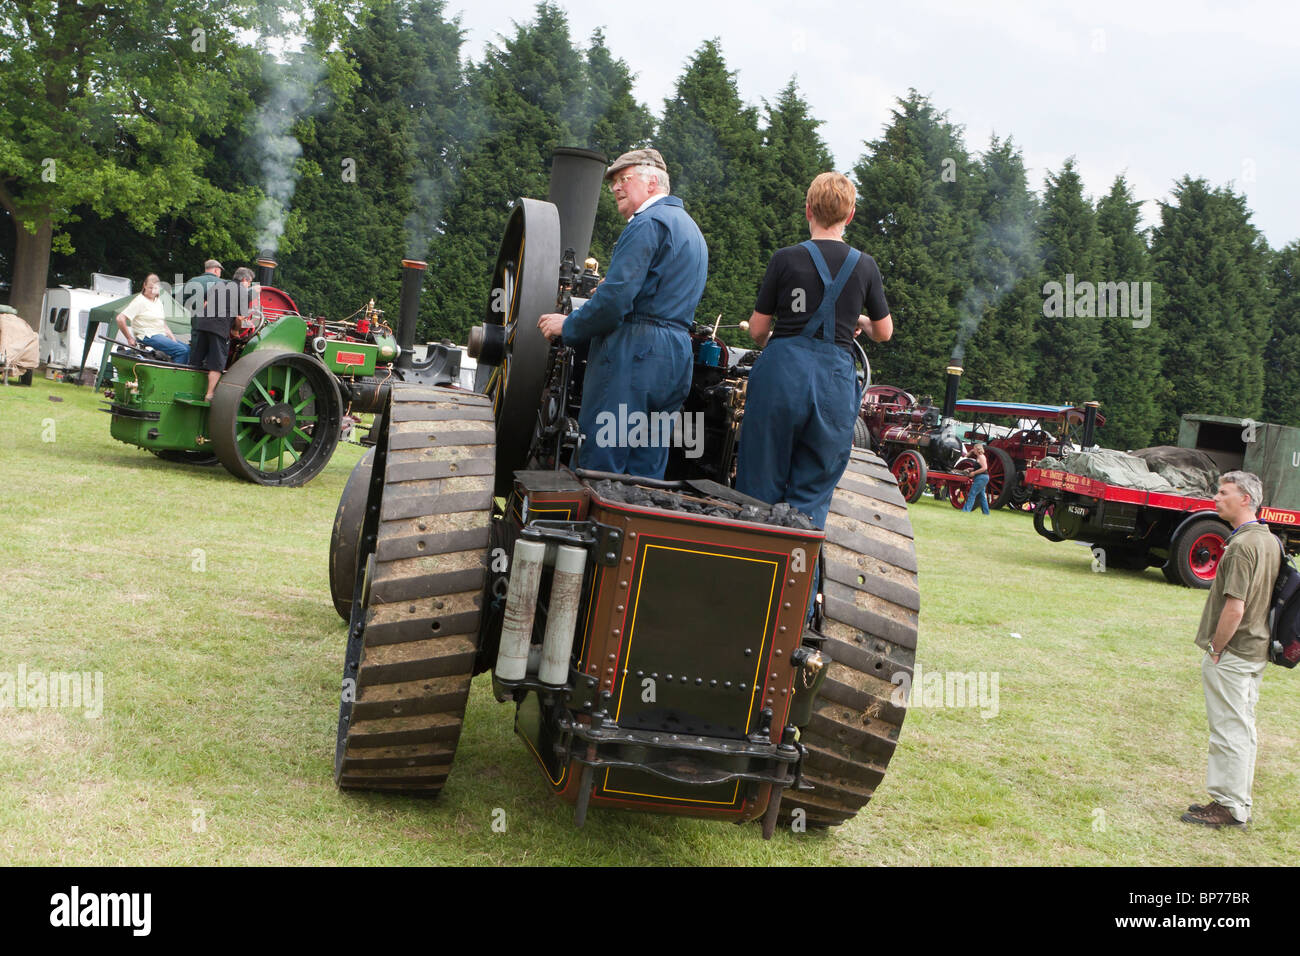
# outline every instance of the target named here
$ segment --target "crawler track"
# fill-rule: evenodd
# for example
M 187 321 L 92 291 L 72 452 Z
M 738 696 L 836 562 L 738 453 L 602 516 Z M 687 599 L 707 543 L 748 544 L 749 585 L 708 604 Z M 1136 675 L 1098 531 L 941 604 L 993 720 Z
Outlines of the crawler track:
M 833 661 L 810 722 L 800 736 L 808 752 L 803 764 L 803 780 L 813 785 L 813 791 L 786 791 L 781 812 L 788 820 L 795 809 L 802 808 L 810 826 L 831 826 L 848 820 L 870 800 L 896 748 L 907 705 L 895 677 L 905 673 L 910 684 L 915 656 L 919 603 L 917 569 L 911 526 L 895 478 L 879 457 L 857 447 L 832 499 L 823 557 L 825 650 Z
M 393 388 L 391 411 L 377 446 L 357 560 L 358 572 L 349 627 L 335 761 L 335 779 L 341 788 L 399 791 L 434 797 L 443 788 L 456 750 L 477 649 L 495 470 L 495 436 L 492 406 L 484 396 L 445 388 L 401 386 Z

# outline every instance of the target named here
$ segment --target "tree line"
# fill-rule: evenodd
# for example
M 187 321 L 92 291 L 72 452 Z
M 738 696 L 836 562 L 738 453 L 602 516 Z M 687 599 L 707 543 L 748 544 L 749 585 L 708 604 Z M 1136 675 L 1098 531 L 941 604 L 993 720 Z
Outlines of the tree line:
M 835 167 L 814 111 L 792 78 L 773 103 L 746 104 L 716 39 L 700 44 L 658 115 L 634 98 L 632 74 L 598 31 L 576 40 L 563 8 L 546 1 L 475 62 L 443 0 L 298 0 L 314 14 L 305 49 L 288 57 L 245 39 L 265 10 L 254 0 L 228 3 L 220 29 L 211 25 L 199 0 L 130 0 L 115 14 L 85 2 L 11 17 L 0 87 L 9 115 L 0 119 L 0 277 L 13 276 L 14 294 L 50 282 L 84 283 L 93 271 L 130 275 L 192 273 L 207 256 L 246 263 L 270 237 L 280 264 L 277 280 L 306 312 L 342 318 L 372 299 L 395 316 L 400 257 L 428 260 L 420 334 L 460 342 L 484 314 L 498 244 L 514 199 L 547 194 L 547 158 L 557 145 L 587 146 L 610 155 L 653 144 L 669 163 L 673 184 L 710 244 L 709 280 L 697 319 L 734 324 L 749 315 L 767 258 L 778 248 L 806 239 L 802 194 L 816 173 Z M 1176 182 L 1152 229 L 1140 227 L 1139 203 L 1122 174 L 1103 197 L 1086 196 L 1073 160 L 1031 184 L 1017 143 L 997 136 L 978 149 L 935 103 L 913 90 L 900 97 L 885 128 L 848 172 L 860 195 L 846 238 L 878 261 L 897 328 L 893 342 L 868 346 L 875 379 L 923 394 L 941 394 L 943 369 L 955 357 L 965 366 L 962 396 L 1007 401 L 1102 402 L 1106 445 L 1131 448 L 1175 439 L 1179 414 L 1202 411 L 1300 425 L 1300 241 L 1273 251 L 1253 224 L 1243 195 L 1188 175 Z M 603 193 L 591 253 L 605 263 L 623 225 L 610 195 Z M 291 195 L 267 224 L 267 196 Z M 51 182 L 44 159 L 65 171 Z

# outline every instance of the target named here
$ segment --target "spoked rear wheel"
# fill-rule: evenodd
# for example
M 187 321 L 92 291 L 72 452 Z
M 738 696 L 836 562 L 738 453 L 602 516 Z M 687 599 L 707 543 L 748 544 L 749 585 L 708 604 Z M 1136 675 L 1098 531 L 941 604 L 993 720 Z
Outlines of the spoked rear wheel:
M 337 445 L 341 427 L 341 400 L 336 380 L 318 359 L 301 353 L 271 350 L 254 352 L 239 359 L 219 380 L 211 405 L 209 421 L 213 449 L 224 467 L 235 476 L 261 485 L 301 486 L 325 468 Z
M 514 472 L 525 468 L 537 423 L 541 395 L 547 373 L 550 345 L 536 324 L 541 315 L 555 310 L 558 272 L 562 257 L 559 215 L 553 203 L 524 198 L 516 206 L 507 225 L 493 273 L 491 298 L 486 315 L 486 324 L 504 326 L 504 355 L 487 383 L 486 393 L 491 401 L 498 439 L 497 495 L 507 496 L 512 486 Z

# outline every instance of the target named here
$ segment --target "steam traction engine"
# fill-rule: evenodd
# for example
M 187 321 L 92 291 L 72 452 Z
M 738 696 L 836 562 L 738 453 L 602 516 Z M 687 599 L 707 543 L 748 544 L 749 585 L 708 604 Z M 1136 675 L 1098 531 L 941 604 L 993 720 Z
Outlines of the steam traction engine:
M 516 728 L 554 792 L 573 805 L 579 826 L 593 805 L 743 821 L 761 818 L 767 836 L 782 816 L 824 827 L 849 819 L 871 798 L 894 750 L 905 709 L 894 702 L 895 678 L 912 672 L 919 604 L 911 528 L 893 477 L 876 456 L 857 449 L 835 495 L 825 533 L 783 505 L 770 507 L 729 488 L 748 368 L 727 363 L 709 330 L 696 329 L 695 380 L 687 410 L 702 415 L 705 440 L 699 456 L 674 455 L 665 481 L 572 470 L 582 354 L 540 335 L 538 315 L 580 303 L 594 285 L 592 264 L 582 270 L 606 160 L 585 150 L 558 150 L 553 163 L 550 202 L 521 199 L 511 216 L 493 274 L 501 305 L 475 333 L 483 393 L 401 386 L 392 389 L 376 447 L 356 468 L 340 501 L 330 550 L 335 604 L 349 624 L 334 769 L 340 787 L 437 795 L 449 779 L 472 677 L 490 669 L 496 699 L 514 704 Z
M 264 485 L 302 486 L 325 467 L 339 441 L 345 415 L 378 411 L 385 404 L 391 383 L 401 381 L 448 385 L 459 371 L 459 352 L 442 345 L 429 344 L 423 361 L 412 361 L 416 312 L 403 312 L 396 334 L 372 303 L 345 320 L 302 317 L 290 296 L 270 284 L 276 262 L 265 256 L 258 260 L 258 284 L 252 288 L 252 325 L 232 335 L 229 362 L 210 403 L 205 401 L 206 371 L 173 364 L 148 349 L 119 345 L 110 355 L 116 378 L 108 393 L 112 437 L 148 450 L 165 459 L 207 463 L 216 460 L 238 478 Z M 412 273 L 422 273 L 424 262 L 403 261 L 404 285 L 413 282 Z
M 954 508 L 963 508 L 972 479 L 970 473 L 978 467 L 976 459 L 969 454 L 954 415 L 958 386 L 963 369 L 953 363 L 946 370 L 946 389 L 942 409 L 928 403 L 918 403 L 911 394 L 893 386 L 872 386 L 864 397 L 861 419 L 866 425 L 858 431 L 857 441 L 862 444 L 869 436 L 870 446 L 888 463 L 906 502 L 918 501 L 928 485 L 934 488 L 937 496 L 946 491 Z M 992 445 L 985 447 L 990 476 L 986 492 L 991 507 L 999 508 L 1007 501 L 1014 483 L 1015 467 L 1005 451 Z

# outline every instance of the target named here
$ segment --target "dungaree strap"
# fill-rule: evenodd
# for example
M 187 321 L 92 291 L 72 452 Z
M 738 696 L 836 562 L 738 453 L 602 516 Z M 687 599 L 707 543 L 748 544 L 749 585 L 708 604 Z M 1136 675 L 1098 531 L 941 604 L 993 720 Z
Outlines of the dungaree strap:
M 834 343 L 835 338 L 835 307 L 839 297 L 852 274 L 861 255 L 860 251 L 850 247 L 847 256 L 838 273 L 832 281 L 826 261 L 814 242 L 810 239 L 800 244 L 808 251 L 825 290 L 819 308 L 805 324 L 800 335 Z

